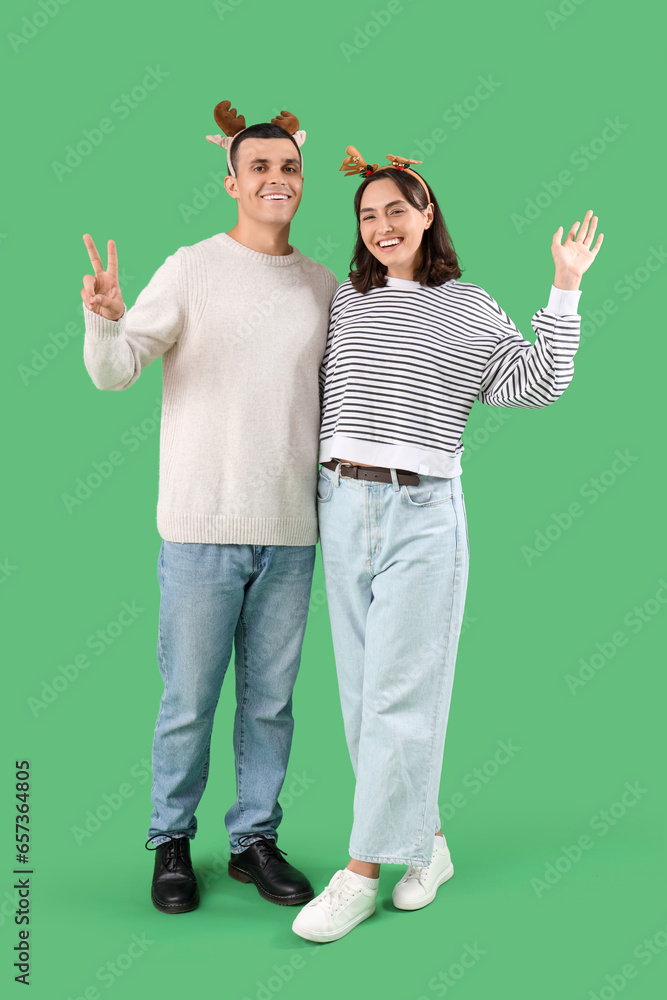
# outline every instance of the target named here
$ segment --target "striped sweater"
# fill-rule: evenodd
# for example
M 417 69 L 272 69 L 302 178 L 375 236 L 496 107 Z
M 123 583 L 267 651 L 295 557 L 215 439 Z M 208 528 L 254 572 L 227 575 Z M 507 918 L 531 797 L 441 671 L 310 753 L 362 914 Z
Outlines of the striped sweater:
M 360 294 L 348 279 L 340 285 L 332 301 L 327 342 L 319 373 L 321 409 L 320 462 L 335 458 L 408 470 L 419 474 L 450 478 L 461 474 L 462 434 L 475 399 L 496 406 L 540 408 L 556 401 L 571 381 L 574 368 L 573 359 L 579 343 L 580 317 L 577 312 L 580 292 L 552 288 L 547 306 L 531 317 L 536 340 L 529 343 L 490 294 L 477 285 L 452 279 L 437 287 L 421 286 L 418 281 L 388 277 L 386 286 Z

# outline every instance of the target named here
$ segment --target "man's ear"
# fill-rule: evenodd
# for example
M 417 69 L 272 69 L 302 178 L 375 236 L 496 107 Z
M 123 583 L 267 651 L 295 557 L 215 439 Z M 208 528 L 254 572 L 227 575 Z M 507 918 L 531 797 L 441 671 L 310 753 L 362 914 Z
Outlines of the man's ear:
M 237 178 L 228 174 L 224 179 L 224 185 L 227 192 L 231 197 L 238 199 L 239 195 L 238 190 Z

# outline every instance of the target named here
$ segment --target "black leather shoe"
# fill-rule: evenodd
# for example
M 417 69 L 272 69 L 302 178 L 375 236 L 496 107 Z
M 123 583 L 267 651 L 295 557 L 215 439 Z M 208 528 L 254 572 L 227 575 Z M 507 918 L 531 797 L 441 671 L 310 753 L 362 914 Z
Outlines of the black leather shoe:
M 290 905 L 303 904 L 314 898 L 314 891 L 307 877 L 287 862 L 284 857 L 285 852 L 278 848 L 275 841 L 262 836 L 240 853 L 233 853 L 229 862 L 228 869 L 231 877 L 242 883 L 254 883 L 263 898 L 279 905 Z M 250 839 L 250 835 L 239 838 L 239 846 Z
M 146 843 L 146 849 L 156 851 L 151 893 L 151 899 L 155 907 L 163 913 L 181 913 L 196 909 L 200 900 L 198 886 L 190 858 L 190 840 L 186 837 L 174 838 L 170 836 L 169 840 L 149 848 L 150 839 Z

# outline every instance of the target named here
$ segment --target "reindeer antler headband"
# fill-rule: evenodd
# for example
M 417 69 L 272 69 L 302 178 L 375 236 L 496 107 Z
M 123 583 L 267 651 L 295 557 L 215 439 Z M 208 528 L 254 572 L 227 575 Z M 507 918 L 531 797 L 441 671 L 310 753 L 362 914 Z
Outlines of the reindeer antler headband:
M 230 100 L 225 100 L 216 105 L 214 112 L 215 121 L 226 135 L 207 135 L 206 139 L 226 149 L 228 169 L 232 176 L 236 176 L 231 159 L 231 147 L 234 140 L 240 133 L 246 129 L 245 117 L 237 114 L 236 108 L 231 108 Z M 280 126 L 292 135 L 298 147 L 302 146 L 306 138 L 306 132 L 299 129 L 299 122 L 296 116 L 287 111 L 283 110 L 280 115 L 271 119 L 272 124 Z M 299 150 L 302 172 L 303 174 L 303 159 L 300 147 Z
M 409 164 L 417 164 L 423 161 L 387 154 L 386 158 L 390 160 L 390 164 L 381 167 L 377 164 L 368 164 L 354 146 L 347 146 L 346 151 L 349 155 L 345 157 L 339 170 L 344 170 L 347 177 L 357 174 L 367 177 L 376 172 L 392 167 L 400 170 L 404 170 L 419 180 L 426 193 L 428 203 L 431 203 L 431 197 L 425 181 L 418 173 L 410 169 Z

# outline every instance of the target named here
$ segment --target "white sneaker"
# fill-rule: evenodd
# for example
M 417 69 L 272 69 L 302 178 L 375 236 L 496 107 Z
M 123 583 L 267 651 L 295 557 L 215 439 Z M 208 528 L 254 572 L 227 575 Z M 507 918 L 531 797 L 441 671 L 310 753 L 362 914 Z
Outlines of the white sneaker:
M 301 909 L 291 926 L 294 932 L 303 938 L 318 942 L 330 942 L 342 937 L 362 921 L 373 914 L 376 908 L 377 890 L 369 888 L 362 883 L 351 870 L 346 868 L 336 872 L 325 889 Z
M 454 869 L 444 836 L 436 836 L 432 858 L 429 866 L 409 866 L 405 875 L 394 887 L 392 895 L 393 903 L 397 908 L 405 910 L 415 910 L 427 905 L 435 898 L 437 888 L 454 875 Z

